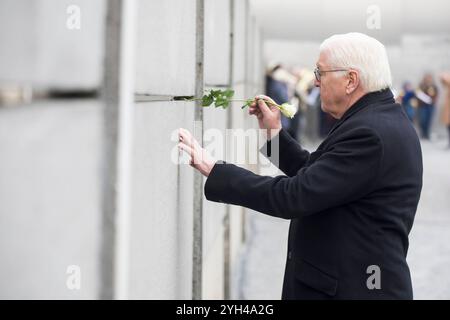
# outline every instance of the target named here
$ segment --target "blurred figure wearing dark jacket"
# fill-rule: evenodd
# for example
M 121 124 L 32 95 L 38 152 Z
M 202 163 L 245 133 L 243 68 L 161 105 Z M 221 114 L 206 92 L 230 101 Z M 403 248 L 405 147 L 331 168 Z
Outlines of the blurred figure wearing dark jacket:
M 416 93 L 419 103 L 418 107 L 419 119 L 419 125 L 421 132 L 421 137 L 429 141 L 433 115 L 438 95 L 438 90 L 432 75 L 428 73 L 424 77 Z
M 282 81 L 283 76 L 277 76 L 283 74 L 288 71 L 283 69 L 282 65 L 275 65 L 266 75 L 265 91 L 267 96 L 271 97 L 277 104 L 281 105 L 281 104 L 289 102 L 289 96 L 288 83 L 283 79 Z M 290 118 L 282 117 L 282 125 L 285 130 L 295 138 L 294 130 L 296 131 L 297 127 L 294 126 Z

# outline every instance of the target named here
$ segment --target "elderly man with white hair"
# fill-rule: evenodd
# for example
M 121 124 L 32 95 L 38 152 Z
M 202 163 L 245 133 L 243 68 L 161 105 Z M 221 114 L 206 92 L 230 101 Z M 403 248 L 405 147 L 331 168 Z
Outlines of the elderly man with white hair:
M 261 176 L 229 163 L 214 160 L 196 142 L 186 130 L 180 129 L 180 147 L 191 155 L 194 167 L 208 177 L 205 184 L 205 195 L 208 200 L 243 206 L 273 216 L 290 220 L 287 256 L 282 299 L 413 299 L 410 273 L 406 258 L 408 250 L 408 236 L 413 224 L 422 186 L 422 155 L 418 137 L 402 107 L 395 103 L 391 89 L 391 73 L 385 48 L 378 40 L 358 32 L 331 36 L 322 43 L 315 71 L 316 85 L 320 90 L 323 110 L 338 120 L 318 149 L 311 153 L 305 150 L 281 128 L 279 109 L 268 106 L 262 98 L 249 109 L 250 114 L 257 116 L 260 128 L 266 130 L 268 142 L 261 151 L 270 151 L 277 142 L 280 154 L 266 154 L 283 171 L 285 175 L 275 177 Z

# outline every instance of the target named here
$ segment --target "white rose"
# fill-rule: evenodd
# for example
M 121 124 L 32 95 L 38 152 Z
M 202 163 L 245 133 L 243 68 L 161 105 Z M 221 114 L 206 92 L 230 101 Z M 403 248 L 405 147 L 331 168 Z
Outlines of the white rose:
M 279 106 L 279 108 L 283 114 L 284 115 L 289 118 L 293 118 L 297 111 L 297 109 L 295 106 L 288 103 L 283 103 L 283 104 Z

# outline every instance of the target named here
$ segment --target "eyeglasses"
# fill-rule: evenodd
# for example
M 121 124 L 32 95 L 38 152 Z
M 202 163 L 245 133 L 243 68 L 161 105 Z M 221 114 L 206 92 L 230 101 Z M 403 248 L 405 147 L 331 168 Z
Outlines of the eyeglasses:
M 314 74 L 317 81 L 320 81 L 323 73 L 332 72 L 344 71 L 348 71 L 350 69 L 340 69 L 324 70 L 319 70 L 319 68 L 317 68 L 314 70 Z

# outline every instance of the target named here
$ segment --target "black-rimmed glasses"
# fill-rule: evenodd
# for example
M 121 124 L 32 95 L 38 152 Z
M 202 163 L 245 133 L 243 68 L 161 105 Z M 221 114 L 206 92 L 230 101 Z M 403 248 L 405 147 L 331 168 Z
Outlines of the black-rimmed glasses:
M 321 77 L 323 73 L 332 72 L 344 71 L 348 71 L 350 69 L 340 69 L 324 70 L 319 70 L 319 68 L 317 68 L 314 70 L 314 74 L 317 81 L 320 81 Z

